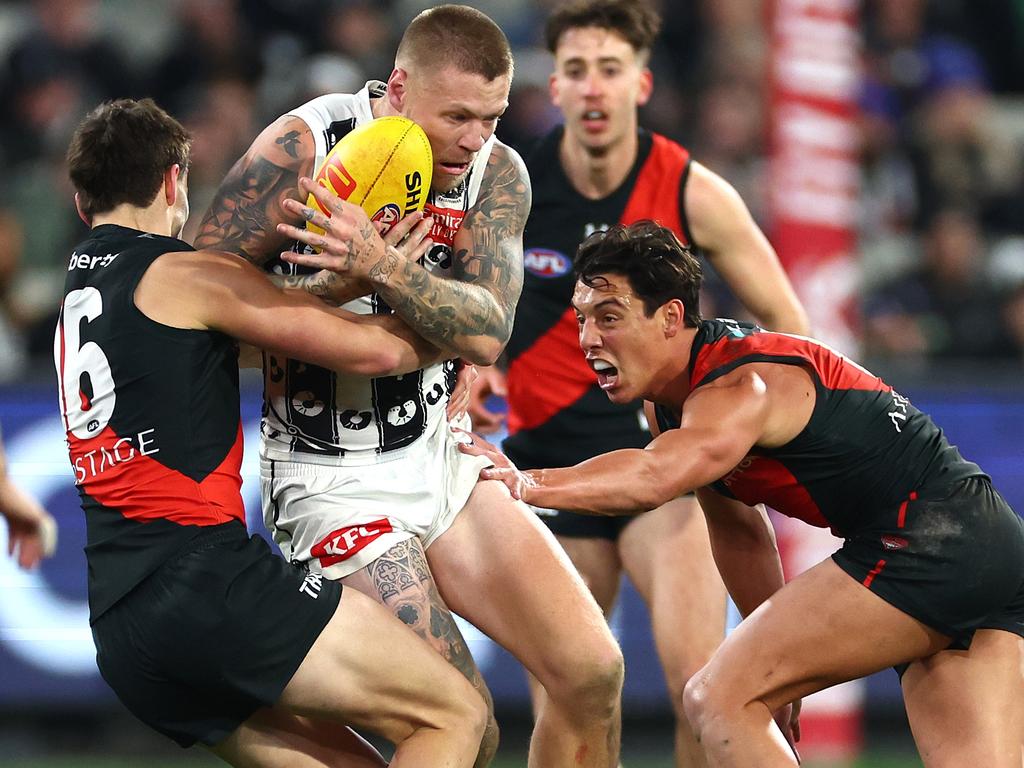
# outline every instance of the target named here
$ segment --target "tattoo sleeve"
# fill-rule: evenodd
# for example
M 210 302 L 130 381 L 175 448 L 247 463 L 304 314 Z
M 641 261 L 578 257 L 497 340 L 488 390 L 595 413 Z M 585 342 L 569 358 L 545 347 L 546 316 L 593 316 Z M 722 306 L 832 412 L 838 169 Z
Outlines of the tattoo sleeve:
M 481 337 L 489 337 L 504 346 L 511 333 L 515 309 L 522 287 L 522 235 L 531 202 L 531 190 L 525 165 L 515 151 L 498 143 L 489 157 L 478 200 L 468 213 L 454 246 L 452 279 L 433 275 L 417 264 L 396 258 L 388 252 L 369 273 L 376 289 L 396 312 L 431 343 L 471 359 L 475 343 Z
M 315 147 L 312 133 L 300 118 L 285 116 L 262 132 L 245 155 L 239 159 L 226 176 L 202 222 L 195 243 L 196 248 L 229 251 L 240 255 L 260 267 L 287 246 L 288 241 L 277 233 L 275 227 L 280 222 L 295 223 L 294 218 L 281 206 L 285 198 L 299 199 L 298 176 L 311 174 L 315 157 Z

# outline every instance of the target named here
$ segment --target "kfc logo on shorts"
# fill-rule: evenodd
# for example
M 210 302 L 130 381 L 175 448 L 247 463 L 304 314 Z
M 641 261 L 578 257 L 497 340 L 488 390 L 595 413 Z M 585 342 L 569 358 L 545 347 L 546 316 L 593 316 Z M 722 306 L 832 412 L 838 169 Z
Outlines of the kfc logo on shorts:
M 383 534 L 394 531 L 389 519 L 383 518 L 363 525 L 351 526 L 335 530 L 311 548 L 311 555 L 319 559 L 322 568 L 328 567 L 351 557 Z
M 398 206 L 392 203 L 388 203 L 379 209 L 371 218 L 372 222 L 381 224 L 379 231 L 381 235 L 385 235 L 391 228 L 401 217 L 401 212 Z

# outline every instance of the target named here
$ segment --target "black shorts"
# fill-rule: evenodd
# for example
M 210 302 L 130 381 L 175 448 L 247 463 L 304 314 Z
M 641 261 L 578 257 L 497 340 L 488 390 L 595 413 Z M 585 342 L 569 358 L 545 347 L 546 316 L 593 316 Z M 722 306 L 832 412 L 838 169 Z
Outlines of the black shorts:
M 588 515 L 565 511 L 543 509 L 532 507 L 542 522 L 557 536 L 585 539 L 598 539 L 617 541 L 624 528 L 633 520 L 635 516 L 619 516 L 615 517 Z
M 950 648 L 967 649 L 977 629 L 1000 629 L 1024 636 L 1024 523 L 984 477 L 973 477 L 958 483 L 946 498 L 908 500 L 901 511 L 894 511 L 891 520 L 849 538 L 832 557 L 841 568 L 888 603 L 952 639 Z
M 138 719 L 187 748 L 198 741 L 211 746 L 219 743 L 261 707 L 273 705 L 336 610 L 341 596 L 341 585 L 313 575 L 275 555 L 262 537 L 250 537 L 241 523 L 221 525 L 195 540 L 187 551 L 168 561 L 96 620 L 92 628 L 100 673 L 125 705 Z

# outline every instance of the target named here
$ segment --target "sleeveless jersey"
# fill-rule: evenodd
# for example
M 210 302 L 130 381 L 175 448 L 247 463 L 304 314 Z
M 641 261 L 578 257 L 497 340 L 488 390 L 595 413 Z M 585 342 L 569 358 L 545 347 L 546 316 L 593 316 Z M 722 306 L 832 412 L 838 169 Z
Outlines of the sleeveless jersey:
M 299 361 L 264 355 L 265 400 L 262 427 L 264 456 L 277 460 L 295 460 L 336 465 L 365 464 L 391 457 L 426 433 L 432 433 L 442 418 L 455 381 L 454 360 L 403 375 L 373 378 L 338 373 Z M 468 210 L 475 204 L 494 139 L 493 135 L 479 152 L 461 185 L 446 193 L 430 191 L 425 209 L 435 218 L 430 236 L 435 244 L 421 263 L 433 274 L 451 275 L 453 240 Z M 372 80 L 358 94 L 330 94 L 314 99 L 290 113 L 302 119 L 312 130 L 316 144 L 316 168 L 339 140 L 357 126 L 373 120 L 370 99 L 384 96 L 385 84 Z M 361 314 L 392 312 L 382 298 L 375 294 L 345 304 L 345 309 Z M 303 274 L 316 271 L 274 260 L 267 267 L 281 274 Z
M 100 225 L 74 251 L 70 259 L 63 302 L 55 335 L 54 354 L 60 403 L 72 467 L 86 519 L 89 602 L 93 621 L 147 576 L 210 526 L 245 519 L 240 493 L 242 448 L 236 344 L 229 338 L 216 332 L 176 329 L 150 320 L 133 303 L 136 286 L 154 260 L 165 253 L 194 250 L 182 241 L 113 225 Z
M 503 446 L 523 466 L 569 466 L 611 449 L 643 446 L 650 438 L 643 423 L 640 402 L 617 406 L 598 388 L 596 374 L 590 369 L 579 346 L 578 325 L 570 303 L 575 285 L 571 266 L 578 245 L 594 231 L 650 218 L 669 228 L 685 243 L 691 242 L 683 208 L 683 192 L 690 167 L 688 150 L 663 137 L 640 129 L 638 158 L 625 181 L 609 196 L 597 201 L 584 198 L 569 182 L 558 156 L 564 128 L 558 127 L 544 139 L 526 159 L 533 189 L 533 205 L 524 232 L 524 284 L 511 339 L 506 349 L 509 435 Z
M 907 504 L 914 499 L 943 498 L 954 484 L 969 477 L 987 477 L 976 464 L 966 461 L 930 418 L 879 378 L 823 344 L 809 338 L 769 332 L 752 325 L 729 320 L 710 320 L 702 322 L 693 344 L 688 368 L 691 391 L 747 363 L 763 362 L 801 366 L 809 372 L 815 384 L 816 402 L 807 426 L 792 441 L 778 448 L 754 448 L 732 471 L 711 485 L 717 492 L 750 505 L 763 503 L 783 514 L 820 527 L 830 527 L 838 536 L 849 537 L 871 525 L 878 516 L 890 523 L 905 514 Z M 680 418 L 661 405 L 655 408 L 661 429 L 678 428 Z

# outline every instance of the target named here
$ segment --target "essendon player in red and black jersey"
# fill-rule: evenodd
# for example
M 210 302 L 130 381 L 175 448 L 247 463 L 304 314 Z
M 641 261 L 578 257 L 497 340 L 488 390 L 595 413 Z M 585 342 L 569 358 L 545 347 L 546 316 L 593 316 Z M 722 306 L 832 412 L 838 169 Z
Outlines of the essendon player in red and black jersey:
M 756 446 L 725 476 L 709 484 L 716 492 L 751 505 L 762 503 L 786 515 L 820 527 L 830 527 L 838 537 L 851 537 L 880 522 L 896 508 L 898 528 L 904 526 L 910 501 L 940 495 L 961 480 L 985 476 L 977 465 L 964 460 L 931 419 L 880 379 L 821 343 L 809 338 L 766 332 L 754 325 L 727 320 L 703 320 L 691 344 L 688 387 L 692 391 L 729 374 L 741 366 L 762 363 L 801 367 L 809 373 L 814 387 L 814 406 L 804 430 L 782 446 Z M 655 405 L 657 432 L 680 427 L 679 415 L 666 405 Z M 882 515 L 881 521 L 872 519 L 873 513 Z
M 771 724 L 772 712 L 788 732 L 793 726 L 789 702 L 829 686 L 892 666 L 901 668 L 906 709 L 925 764 L 1018 767 L 1024 744 L 1024 525 L 978 466 L 964 459 L 929 417 L 879 379 L 821 343 L 730 321 L 704 321 L 699 312 L 700 265 L 669 230 L 643 222 L 592 236 L 580 248 L 575 265 L 578 279 L 573 301 L 580 331 L 580 344 L 602 390 L 614 403 L 644 398 L 657 436 L 645 449 L 615 450 L 572 467 L 521 471 L 479 438 L 464 451 L 490 457 L 498 466 L 482 476 L 504 480 L 514 495 L 536 505 L 608 515 L 632 514 L 696 489 L 707 519 L 716 563 L 745 620 L 686 687 L 684 704 L 710 765 L 795 766 L 795 755 Z M 829 526 L 846 539 L 840 551 L 784 586 L 773 534 L 761 503 L 816 525 Z
M 492 371 L 481 378 L 493 391 L 507 391 L 509 435 L 503 449 L 522 467 L 568 466 L 611 449 L 646 446 L 650 439 L 639 403 L 610 403 L 579 350 L 577 324 L 570 304 L 574 283 L 570 264 L 578 246 L 592 231 L 649 218 L 669 228 L 686 244 L 694 243 L 759 322 L 775 330 L 806 334 L 806 317 L 772 249 L 735 190 L 724 179 L 691 158 L 687 148 L 638 126 L 638 108 L 652 95 L 652 72 L 645 66 L 661 20 L 644 0 L 570 0 L 553 10 L 545 34 L 556 65 L 550 79 L 551 99 L 565 119 L 526 158 L 535 196 L 524 234 L 524 286 L 507 352 L 504 382 Z M 681 706 L 683 685 L 705 663 L 725 633 L 726 595 L 714 569 L 701 511 L 692 495 L 639 518 L 599 519 L 559 509 L 538 510 L 541 521 L 553 531 L 607 616 L 612 611 L 623 571 L 629 576 L 650 609 L 656 645 L 677 716 L 676 763 L 697 768 L 703 764 Z M 478 406 L 472 413 L 475 427 L 484 432 L 494 417 Z M 680 556 L 692 565 L 686 573 L 662 565 Z
M 592 232 L 618 222 L 630 223 L 642 218 L 656 219 L 672 229 L 685 242 L 691 241 L 682 206 L 691 162 L 687 150 L 662 136 L 638 129 L 636 158 L 625 180 L 607 196 L 592 201 L 575 188 L 558 158 L 566 133 L 564 127 L 557 127 L 526 159 L 534 189 L 534 203 L 525 231 L 524 290 L 512 336 L 506 350 L 506 385 L 508 392 L 508 439 L 504 447 L 512 455 L 537 465 L 572 464 L 608 449 L 645 444 L 650 439 L 639 418 L 640 404 L 616 405 L 607 401 L 579 350 L 576 320 L 570 304 L 573 289 L 572 256 L 581 241 Z
M 333 369 L 374 375 L 415 370 L 442 355 L 390 317 L 367 325 L 301 291 L 283 290 L 238 256 L 195 250 L 177 238 L 188 216 L 187 183 L 190 138 L 181 126 L 152 102 L 125 100 L 102 105 L 85 118 L 73 138 L 67 157 L 80 214 L 92 231 L 70 256 L 65 291 L 53 352 L 71 461 L 86 517 L 91 620 L 100 673 L 134 715 L 185 747 L 201 741 L 230 764 L 279 766 L 334 763 L 384 765 L 379 753 L 338 722 L 370 727 L 398 745 L 393 765 L 471 765 L 476 757 L 487 709 L 471 685 L 374 600 L 321 578 L 284 561 L 260 537 L 247 535 L 240 492 L 241 440 L 236 339 Z M 384 688 L 376 683 L 383 670 L 390 679 Z
M 173 327 L 153 322 L 135 303 L 135 289 L 153 262 L 168 252 L 193 251 L 185 242 L 112 224 L 97 225 L 71 254 L 54 349 L 61 405 L 73 469 L 86 518 L 90 610 L 94 621 L 202 531 L 233 521 L 244 523 L 244 511 L 240 496 L 242 443 L 239 415 L 238 368 L 234 341 L 222 334 Z

